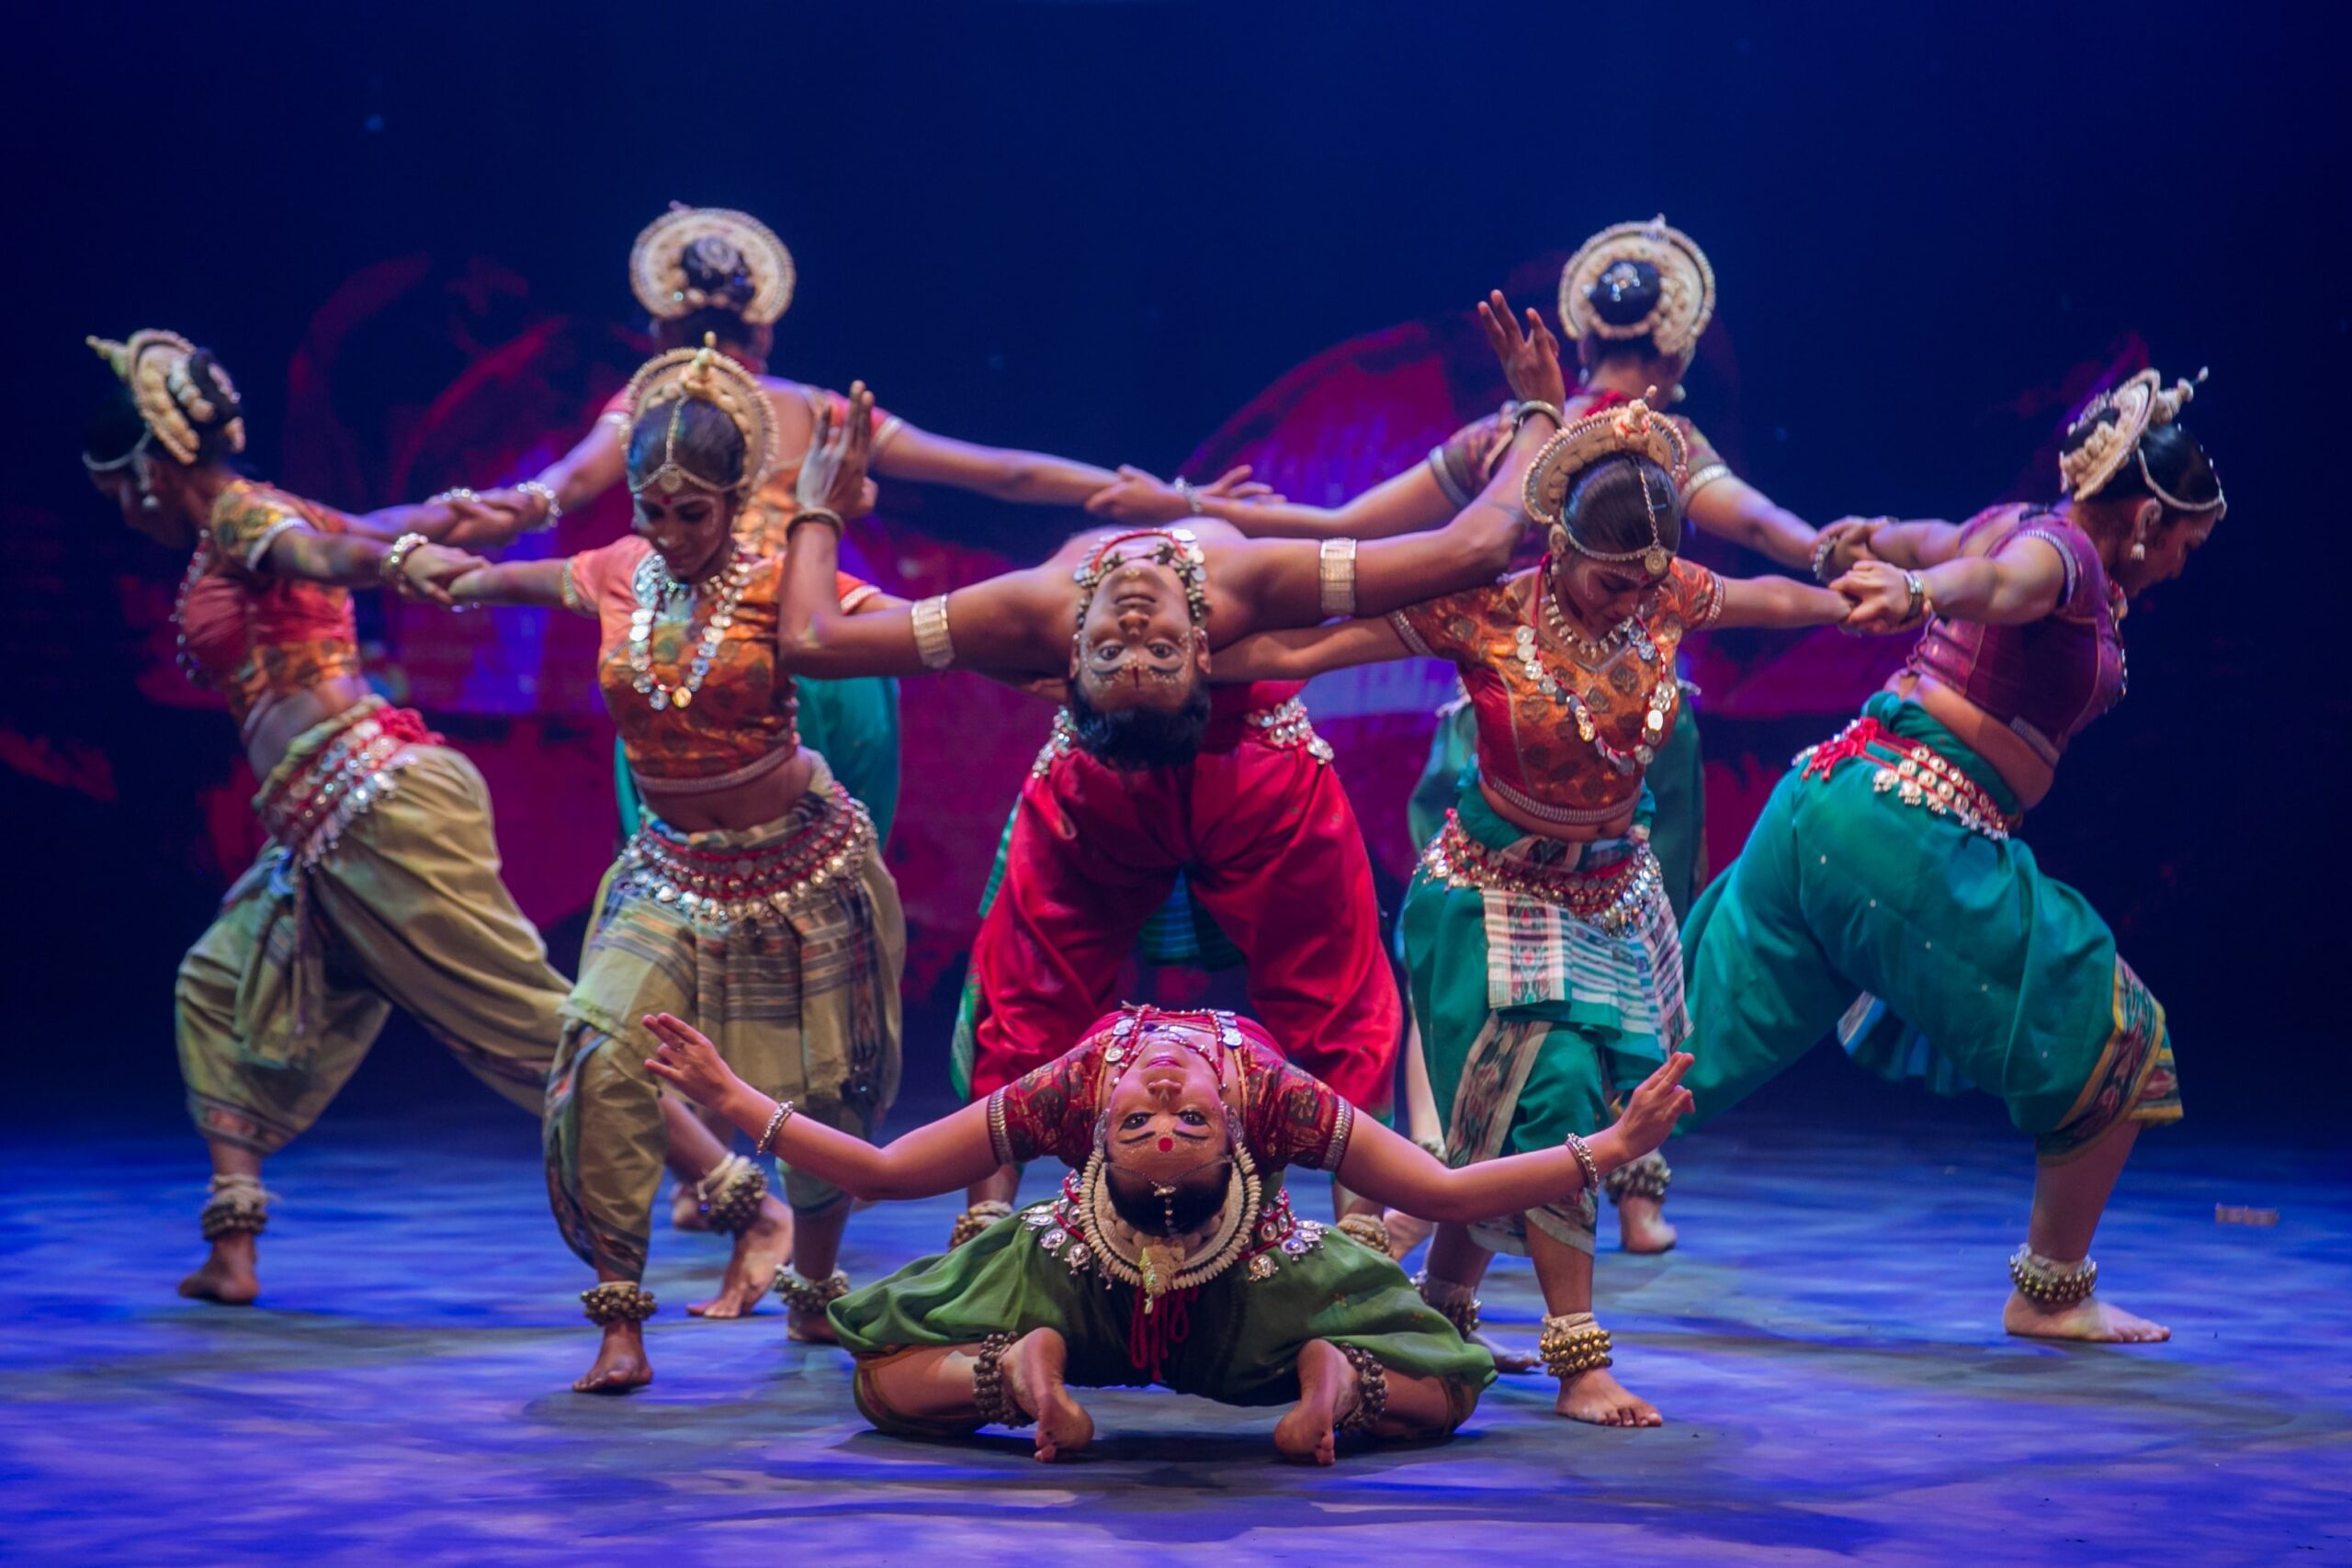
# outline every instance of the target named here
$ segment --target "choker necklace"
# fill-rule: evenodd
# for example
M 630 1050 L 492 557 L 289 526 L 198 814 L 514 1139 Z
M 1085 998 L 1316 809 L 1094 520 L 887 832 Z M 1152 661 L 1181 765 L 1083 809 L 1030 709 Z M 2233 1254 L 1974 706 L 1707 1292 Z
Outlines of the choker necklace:
M 631 614 L 628 655 L 636 691 L 647 696 L 653 710 L 688 706 L 707 676 L 744 592 L 757 558 L 749 541 L 736 538 L 728 565 L 706 581 L 690 586 L 675 578 L 658 551 L 649 551 L 631 576 L 636 605 Z M 695 645 L 684 681 L 674 684 L 659 680 L 652 671 L 650 640 L 654 619 L 673 596 L 708 598 L 711 611 Z

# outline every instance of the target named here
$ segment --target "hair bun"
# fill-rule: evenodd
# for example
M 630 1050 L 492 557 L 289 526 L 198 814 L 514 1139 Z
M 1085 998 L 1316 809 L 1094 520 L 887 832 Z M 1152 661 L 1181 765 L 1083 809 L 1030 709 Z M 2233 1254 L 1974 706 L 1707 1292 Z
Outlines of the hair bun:
M 690 293 L 699 292 L 707 305 L 723 308 L 737 307 L 749 302 L 756 290 L 747 261 L 741 249 L 725 236 L 707 233 L 695 239 L 681 254 L 679 264 Z
M 1656 265 L 1645 260 L 1619 258 L 1603 269 L 1587 290 L 1587 300 L 1594 315 L 1604 323 L 1622 328 L 1638 327 L 1656 312 L 1663 296 L 1661 275 Z

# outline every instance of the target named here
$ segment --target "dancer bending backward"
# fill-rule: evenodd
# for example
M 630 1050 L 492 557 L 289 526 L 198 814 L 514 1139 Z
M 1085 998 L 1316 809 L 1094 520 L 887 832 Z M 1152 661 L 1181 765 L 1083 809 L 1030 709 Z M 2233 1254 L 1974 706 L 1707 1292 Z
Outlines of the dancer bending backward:
M 1835 592 L 1782 579 L 1727 580 L 1675 558 L 1686 446 L 1679 429 L 1638 401 L 1575 421 L 1544 447 L 1526 480 L 1526 510 L 1548 527 L 1551 552 L 1536 569 L 1375 619 L 1249 638 L 1220 661 L 1225 678 L 1297 679 L 1351 665 L 1423 655 L 1451 660 L 1461 670 L 1476 722 L 1476 757 L 1408 889 L 1399 923 L 1431 1085 L 1447 1118 L 1447 1158 L 1460 1166 L 1549 1145 L 1601 1125 L 1611 1097 L 1637 1082 L 1688 1034 L 1676 927 L 1651 848 L 1644 778 L 1680 714 L 1674 656 L 1687 633 L 1720 626 L 1798 627 L 1842 621 L 1847 606 Z M 1592 1320 L 1594 1197 L 1589 1190 L 1494 1221 L 1441 1225 L 1420 1283 L 1427 1299 L 1474 1333 L 1476 1287 L 1495 1248 L 1530 1254 L 1547 1305 L 1539 1353 L 1561 1383 L 1560 1414 L 1608 1426 L 1657 1425 L 1658 1414 L 1613 1378 L 1609 1334 Z M 1487 330 L 1514 338 L 1515 381 L 1534 379 L 1552 358 L 1550 340 L 1532 316 L 1523 340 L 1491 309 Z
M 2017 832 L 2022 812 L 2046 796 L 2066 744 L 2125 694 L 2120 624 L 2132 596 L 2178 575 L 2226 507 L 2211 465 L 2177 416 L 2192 388 L 2165 389 L 2151 369 L 2098 399 L 2067 434 L 2060 461 L 2064 498 L 2053 505 L 1997 506 L 1967 522 L 1838 525 L 1839 561 L 1867 548 L 1837 586 L 1857 604 L 1851 626 L 1879 631 L 1922 627 L 1907 664 L 1838 737 L 1800 754 L 1768 802 L 1742 855 L 1695 907 L 1689 927 L 1691 1000 L 1703 1042 L 1693 1082 L 1701 1118 L 1724 1111 L 1802 1055 L 1846 1016 L 1858 1056 L 1882 1060 L 1891 1035 L 1916 1030 L 1942 1066 L 2004 1098 L 2015 1126 L 2037 1138 L 2037 1180 L 2025 1242 L 2012 1258 L 2004 1325 L 2013 1335 L 2110 1341 L 2163 1340 L 2169 1331 L 2095 1298 L 2091 1239 L 2141 1126 L 2182 1114 L 2165 1013 L 2117 951 L 2113 933 L 2078 891 L 2044 874 Z
M 565 984 L 501 880 L 488 795 L 478 771 L 408 710 L 391 708 L 365 684 L 349 588 L 378 585 L 447 604 L 446 583 L 481 563 L 472 556 L 427 542 L 426 535 L 497 523 L 474 505 L 401 506 L 354 517 L 241 476 L 232 461 L 245 442 L 240 399 L 226 371 L 211 355 L 171 332 L 142 331 L 122 343 L 90 339 L 123 384 L 84 445 L 89 477 L 135 530 L 171 547 L 194 547 L 174 612 L 184 667 L 195 683 L 222 691 L 260 786 L 253 803 L 268 840 L 180 966 L 175 993 L 178 1053 L 192 1116 L 209 1150 L 213 1176 L 200 1224 L 210 1256 L 179 1285 L 180 1294 L 240 1305 L 256 1298 L 256 1242 L 269 1217 L 261 1164 L 310 1126 L 359 1065 L 395 1005 L 412 1014 L 496 1092 L 535 1112 L 541 1107 Z
M 1576 343 L 1581 368 L 1578 389 L 1538 391 L 1572 419 L 1620 406 L 1655 388 L 1676 399 L 1715 305 L 1715 274 L 1695 241 L 1659 220 L 1614 225 L 1587 240 L 1562 270 L 1558 299 L 1560 322 Z M 1170 486 L 1131 468 L 1088 503 L 1090 511 L 1125 522 L 1180 520 L 1189 511 L 1227 518 L 1249 536 L 1382 537 L 1441 524 L 1492 479 L 1515 431 L 1516 400 L 1457 431 L 1420 463 L 1335 509 L 1227 497 L 1215 487 Z M 1816 531 L 1734 474 L 1687 417 L 1667 414 L 1686 440 L 1690 468 L 1680 493 L 1686 523 L 1793 569 L 1815 559 Z M 1687 683 L 1680 716 L 1645 776 L 1657 804 L 1652 841 L 1669 903 L 1679 919 L 1702 881 L 1703 793 L 1699 727 Z M 1671 1247 L 1676 1235 L 1660 1213 L 1671 1173 L 1660 1154 L 1615 1173 L 1609 1187 L 1625 1251 L 1654 1254 Z M 1442 709 L 1424 780 L 1431 797 L 1450 803 L 1462 768 L 1475 754 L 1475 724 L 1465 701 Z M 1419 1238 L 1422 1228 L 1392 1215 L 1400 1254 Z
M 1172 1013 L 1133 1006 L 1080 1031 L 1080 1044 L 960 1111 L 876 1149 L 818 1125 L 741 1082 L 698 1032 L 670 1017 L 647 1021 L 662 1043 L 650 1069 L 781 1154 L 865 1198 L 920 1198 L 962 1187 L 996 1167 L 1050 1155 L 1073 1168 L 1055 1198 L 1000 1222 L 947 1255 L 922 1259 L 832 1305 L 833 1323 L 857 1359 L 854 1393 L 861 1414 L 888 1433 L 936 1438 L 1036 1423 L 1036 1457 L 1050 1461 L 1084 1447 L 1093 1425 L 1068 1386 L 1162 1385 L 1240 1406 L 1295 1403 L 1273 1432 L 1284 1458 L 1328 1465 L 1340 1432 L 1413 1440 L 1444 1437 L 1467 1417 L 1494 1372 L 1490 1359 L 1421 1301 L 1386 1254 L 1295 1216 L 1279 1177 L 1287 1163 L 1331 1171 L 1348 1188 L 1401 1209 L 1461 1220 L 1569 1201 L 1657 1143 L 1688 1097 L 1677 1085 L 1690 1058 L 1675 1055 L 1634 1092 L 1618 1124 L 1591 1137 L 1458 1170 L 1444 1166 L 1283 1058 L 1263 1028 L 1225 1013 Z
M 656 1304 L 641 1282 L 663 1146 L 663 1098 L 642 1065 L 650 1043 L 636 1021 L 655 1010 L 690 1015 L 748 1079 L 800 1100 L 814 1119 L 870 1137 L 898 1089 L 903 918 L 866 812 L 794 733 L 794 684 L 776 657 L 784 560 L 763 553 L 735 521 L 757 490 L 775 435 L 769 396 L 749 373 L 707 346 L 658 355 L 632 379 L 624 444 L 637 516 L 633 536 L 569 558 L 484 567 L 451 585 L 458 601 L 560 605 L 600 621 L 599 681 L 651 813 L 612 868 L 564 1019 L 548 1102 L 546 1143 L 551 1199 L 567 1242 L 599 1275 L 582 1299 L 605 1342 L 581 1390 L 619 1393 L 650 1381 L 640 1325 Z M 837 1188 L 807 1171 L 786 1172 L 792 1224 L 763 1226 L 764 1177 L 750 1159 L 722 1154 L 723 1168 L 701 1174 L 718 1226 L 738 1235 L 724 1296 L 746 1311 L 775 1272 L 796 1338 L 830 1337 L 822 1308 L 848 1286 L 834 1266 L 850 1202 Z M 774 1239 L 788 1234 L 797 1272 L 784 1269 Z
M 1494 482 L 1444 528 L 1375 541 L 1249 541 L 1227 525 L 1078 536 L 1046 561 L 899 610 L 846 616 L 836 608 L 834 530 L 796 518 L 786 657 L 796 674 L 905 674 L 962 666 L 1008 677 L 1068 680 L 1067 704 L 1022 793 L 1006 846 L 1006 874 L 978 930 L 971 963 L 977 1012 L 969 1092 L 980 1099 L 1051 1058 L 1113 1002 L 1120 966 L 1181 873 L 1247 960 L 1250 1003 L 1291 1057 L 1362 1109 L 1379 1113 L 1389 1101 L 1403 1010 L 1380 940 L 1371 868 L 1353 812 L 1292 684 L 1208 689 L 1212 647 L 1267 627 L 1309 626 L 1329 615 L 1382 611 L 1492 578 L 1508 566 L 1521 526 L 1514 490 L 1542 432 L 1523 432 Z M 1008 1213 L 1018 1175 L 1010 1166 L 975 1185 L 958 1240 Z M 862 446 L 870 428 L 861 390 L 844 432 Z

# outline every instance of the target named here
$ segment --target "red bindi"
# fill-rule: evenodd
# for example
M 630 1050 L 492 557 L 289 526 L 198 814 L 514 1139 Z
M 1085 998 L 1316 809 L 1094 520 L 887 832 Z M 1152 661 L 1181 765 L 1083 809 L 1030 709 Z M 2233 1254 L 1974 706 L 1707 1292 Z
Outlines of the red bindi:
M 1171 1152 L 1174 1145 L 1172 1137 L 1166 1135 L 1161 1135 L 1158 1142 L 1158 1146 L 1160 1152 Z

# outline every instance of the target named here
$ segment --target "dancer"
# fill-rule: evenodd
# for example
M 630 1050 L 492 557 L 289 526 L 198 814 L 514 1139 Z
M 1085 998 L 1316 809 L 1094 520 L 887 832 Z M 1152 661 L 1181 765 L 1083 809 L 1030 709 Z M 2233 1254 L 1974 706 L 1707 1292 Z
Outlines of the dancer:
M 867 813 L 794 734 L 794 684 L 776 656 L 784 560 L 762 553 L 737 519 L 757 492 L 776 437 L 770 396 L 751 373 L 708 346 L 657 355 L 629 383 L 623 445 L 637 519 L 633 536 L 571 558 L 482 567 L 451 584 L 458 602 L 560 605 L 600 621 L 599 682 L 651 813 L 614 866 L 564 1017 L 548 1096 L 546 1138 L 550 1193 L 566 1239 L 599 1277 L 582 1299 L 604 1340 L 580 1390 L 622 1393 L 650 1381 L 640 1325 L 656 1304 L 641 1284 L 663 1139 L 662 1098 L 641 1065 L 648 1046 L 634 1021 L 655 1010 L 690 1013 L 749 1078 L 803 1102 L 810 1115 L 863 1138 L 877 1127 L 898 1089 L 903 919 Z M 808 1171 L 786 1171 L 792 1269 L 781 1269 L 781 1226 L 763 1246 L 739 1245 L 725 1305 L 746 1312 L 775 1272 L 796 1338 L 830 1337 L 823 1307 L 849 1286 L 834 1264 L 850 1205 L 840 1190 Z M 720 1229 L 746 1225 L 765 1203 L 761 1171 L 711 1142 L 719 1163 L 702 1178 Z M 840 494 L 820 488 L 807 502 L 855 511 L 863 500 L 863 472 Z
M 1710 261 L 1695 242 L 1660 219 L 1615 224 L 1585 241 L 1561 272 L 1557 313 L 1582 362 L 1580 383 L 1574 394 L 1542 393 L 1572 419 L 1618 407 L 1657 388 L 1679 403 L 1697 344 L 1715 310 L 1715 278 Z M 1429 454 L 1428 459 L 1337 508 L 1276 503 L 1159 481 L 1130 468 L 1088 503 L 1091 512 L 1127 523 L 1181 520 L 1190 512 L 1222 517 L 1252 537 L 1383 537 L 1442 523 L 1492 479 L 1512 435 L 1515 401 L 1462 428 Z M 1681 493 L 1686 522 L 1793 570 L 1818 564 L 1818 536 L 1811 526 L 1733 473 L 1689 419 L 1668 413 L 1690 450 L 1690 470 Z M 1645 777 L 1657 803 L 1653 847 L 1670 906 L 1679 920 L 1704 880 L 1703 771 L 1694 685 L 1684 682 L 1679 717 Z M 1668 1251 L 1677 1239 L 1661 1209 L 1672 1174 L 1662 1155 L 1617 1173 L 1609 1188 L 1625 1251 L 1646 1254 Z M 1425 780 L 1442 810 L 1474 750 L 1475 724 L 1466 700 L 1441 709 Z M 1420 1227 L 1391 1215 L 1398 1242 L 1409 1247 Z
M 986 1425 L 1037 1426 L 1036 1458 L 1050 1461 L 1083 1449 L 1094 1428 L 1068 1387 L 1159 1384 L 1240 1406 L 1295 1403 L 1273 1431 L 1276 1450 L 1294 1461 L 1330 1464 L 1339 1433 L 1408 1439 L 1444 1437 L 1466 1418 L 1494 1372 L 1489 1359 L 1415 1295 L 1392 1258 L 1295 1215 L 1278 1178 L 1285 1164 L 1333 1171 L 1347 1187 L 1406 1210 L 1464 1220 L 1589 1196 L 1604 1173 L 1656 1145 L 1689 1097 L 1677 1086 L 1690 1058 L 1673 1055 L 1634 1092 L 1615 1126 L 1560 1145 L 1453 1170 L 1354 1109 L 1346 1098 L 1286 1061 L 1264 1028 L 1227 1013 L 1172 1013 L 1133 1005 L 1082 1030 L 1080 1045 L 959 1111 L 876 1149 L 818 1125 L 742 1082 L 699 1032 L 671 1017 L 646 1020 L 662 1044 L 649 1069 L 780 1154 L 864 1197 L 919 1198 L 954 1190 L 1000 1165 L 1053 1156 L 1073 1168 L 1056 1198 L 1003 1219 L 948 1255 L 922 1259 L 832 1305 L 833 1323 L 858 1359 L 854 1392 L 860 1412 L 883 1431 L 918 1437 L 965 1436 Z
M 481 562 L 426 536 L 489 521 L 481 506 L 445 502 L 349 515 L 242 476 L 233 463 L 245 440 L 241 400 L 224 367 L 181 335 L 150 329 L 121 342 L 89 339 L 121 383 L 84 443 L 88 476 L 135 530 L 172 548 L 194 547 L 174 611 L 183 667 L 195 683 L 222 692 L 260 787 L 253 801 L 268 840 L 179 967 L 175 996 L 178 1054 L 192 1117 L 209 1151 L 213 1178 L 200 1221 L 209 1257 L 178 1285 L 180 1295 L 237 1305 L 257 1297 L 256 1241 L 270 1216 L 262 1164 L 310 1126 L 357 1067 L 396 1005 L 414 1017 L 473 1074 L 506 1099 L 535 1112 L 541 1107 L 565 984 L 501 880 L 488 795 L 478 771 L 409 710 L 392 708 L 365 684 L 349 589 L 373 585 L 447 604 L 447 584 Z
M 1326 615 L 1385 610 L 1490 578 L 1508 565 L 1522 522 L 1513 501 L 1521 468 L 1540 441 L 1541 428 L 1522 431 L 1497 479 L 1445 528 L 1368 542 L 1247 540 L 1228 525 L 1080 536 L 1038 567 L 1013 571 L 901 610 L 845 617 L 835 609 L 832 528 L 796 527 L 786 617 L 786 661 L 796 672 L 904 674 L 956 668 L 1069 680 L 1068 701 L 1023 791 L 1006 850 L 1006 875 L 977 934 L 971 964 L 978 1003 L 968 1092 L 982 1098 L 1048 1059 L 1113 1000 L 1119 968 L 1181 872 L 1248 962 L 1250 999 L 1288 1055 L 1363 1110 L 1380 1112 L 1390 1099 L 1402 1010 L 1380 938 L 1370 866 L 1353 814 L 1293 684 L 1208 690 L 1211 648 L 1261 627 L 1311 624 Z M 977 1184 L 956 1235 L 968 1235 L 1004 1212 L 1018 1182 L 1010 1168 Z M 862 389 L 843 430 L 862 448 L 871 429 Z
M 1299 679 L 1346 666 L 1415 656 L 1446 658 L 1460 668 L 1476 720 L 1476 755 L 1408 890 L 1399 922 L 1436 1104 L 1447 1111 L 1448 1158 L 1466 1165 L 1597 1128 L 1611 1097 L 1638 1080 L 1687 1034 L 1675 923 L 1648 839 L 1644 774 L 1666 742 L 1681 707 L 1673 659 L 1686 634 L 1720 626 L 1799 627 L 1842 621 L 1847 605 L 1836 593 L 1784 579 L 1727 580 L 1675 558 L 1687 447 L 1679 428 L 1638 401 L 1572 422 L 1539 455 L 1526 482 L 1526 511 L 1547 525 L 1551 552 L 1537 569 L 1375 619 L 1251 637 L 1223 655 L 1223 678 Z M 1589 1193 L 1476 1226 L 1441 1225 L 1421 1284 L 1430 1302 L 1476 1331 L 1475 1289 L 1495 1247 L 1531 1255 L 1547 1305 L 1540 1353 L 1561 1384 L 1561 1415 L 1612 1427 L 1657 1425 L 1657 1412 L 1614 1379 L 1609 1337 L 1591 1319 L 1593 1204 Z M 1483 317 L 1501 353 L 1557 373 L 1550 340 L 1532 313 L 1522 338 L 1497 304 Z
M 2078 891 L 2045 874 L 2017 832 L 2022 812 L 2046 796 L 2067 743 L 2125 694 L 2120 623 L 2132 598 L 2178 575 L 2226 511 L 2213 467 L 2177 416 L 2193 391 L 2186 381 L 2168 390 L 2150 369 L 2098 399 L 2070 428 L 2060 456 L 2063 498 L 2053 505 L 1997 506 L 1958 526 L 1933 521 L 1838 529 L 1838 552 L 1869 551 L 1838 580 L 1860 630 L 1922 629 L 1906 665 L 1840 735 L 1801 754 L 1770 796 L 1741 857 L 1702 897 L 1688 926 L 1691 1002 L 1702 1039 L 1692 1082 L 1701 1118 L 1727 1110 L 1815 1043 L 1865 990 L 1852 1021 L 1917 1029 L 1942 1063 L 2006 1100 L 2013 1124 L 2037 1140 L 2036 1186 L 2025 1242 L 2012 1258 L 2004 1328 L 2018 1336 L 2124 1342 L 2164 1340 L 2169 1330 L 2096 1298 L 2090 1241 L 2141 1127 L 2182 1114 L 2165 1012 L 2117 952 L 2113 933 Z

